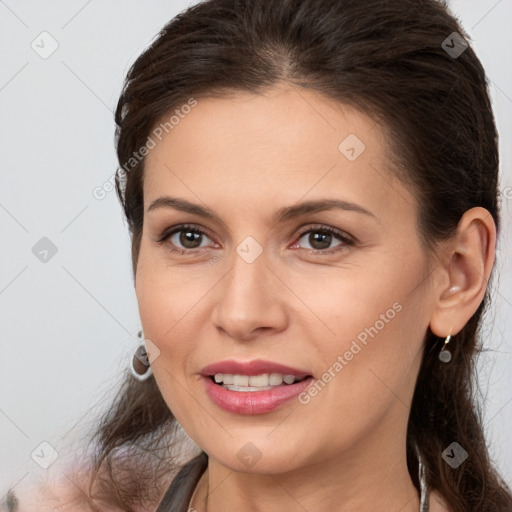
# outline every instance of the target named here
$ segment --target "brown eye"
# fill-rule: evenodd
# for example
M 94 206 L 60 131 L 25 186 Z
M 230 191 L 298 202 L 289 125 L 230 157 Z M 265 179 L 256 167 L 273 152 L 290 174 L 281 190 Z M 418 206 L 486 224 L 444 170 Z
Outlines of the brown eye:
M 184 230 L 176 233 L 179 234 L 178 239 L 180 244 L 185 248 L 192 249 L 200 247 L 203 234 L 189 230 Z
M 212 239 L 207 236 L 206 232 L 199 228 L 194 226 L 181 226 L 178 226 L 161 236 L 158 242 L 169 244 L 171 247 L 171 251 L 179 251 L 183 253 L 189 251 L 193 251 L 208 246 L 208 243 L 202 243 Z
M 330 248 L 330 246 L 333 240 L 333 236 L 329 233 L 311 232 L 308 237 L 308 242 L 312 247 L 313 249 L 318 250 L 322 250 Z
M 295 245 L 306 250 L 317 251 L 328 253 L 340 250 L 344 247 L 354 245 L 354 241 L 349 237 L 338 231 L 332 228 L 322 227 L 323 228 L 310 229 L 302 233 L 298 241 Z M 305 240 L 309 247 L 301 245 L 301 240 Z

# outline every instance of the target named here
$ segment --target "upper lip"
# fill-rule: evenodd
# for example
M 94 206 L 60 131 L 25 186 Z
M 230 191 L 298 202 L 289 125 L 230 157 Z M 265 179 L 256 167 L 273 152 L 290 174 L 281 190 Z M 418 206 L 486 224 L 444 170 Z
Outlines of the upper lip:
M 285 365 L 259 359 L 246 361 L 227 360 L 214 363 L 207 366 L 201 370 L 201 374 L 205 376 L 211 376 L 219 373 L 226 374 L 244 375 L 253 376 L 268 373 L 277 373 L 285 375 L 293 375 L 298 378 L 311 376 L 310 372 L 302 370 Z

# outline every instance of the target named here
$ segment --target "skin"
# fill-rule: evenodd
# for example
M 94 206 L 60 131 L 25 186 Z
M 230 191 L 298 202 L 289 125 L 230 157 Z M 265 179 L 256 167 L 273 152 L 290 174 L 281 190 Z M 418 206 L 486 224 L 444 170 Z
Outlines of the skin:
M 146 159 L 144 186 L 144 224 L 136 276 L 136 293 L 145 337 L 159 348 L 151 367 L 163 397 L 188 435 L 209 455 L 209 463 L 192 506 L 198 510 L 280 511 L 371 510 L 418 512 L 420 499 L 407 471 L 405 449 L 407 419 L 428 326 L 437 336 L 457 335 L 481 302 L 494 259 L 495 229 L 491 216 L 482 208 L 471 209 L 462 217 L 457 235 L 431 256 L 421 244 L 417 229 L 417 202 L 413 193 L 392 175 L 385 129 L 365 115 L 311 91 L 281 83 L 259 95 L 240 93 L 221 98 L 199 98 L 198 105 L 151 150 Z M 307 405 L 295 400 L 268 414 L 240 415 L 221 410 L 205 394 L 199 373 L 205 365 L 226 359 L 249 360 L 261 358 L 306 370 L 318 379 L 348 350 L 355 338 L 397 303 L 402 307 Z M 353 211 L 327 210 L 276 223 L 271 220 L 277 209 L 300 202 L 325 198 L 351 201 L 372 212 L 373 217 Z M 147 211 L 154 200 L 165 195 L 187 200 L 216 212 L 222 222 L 164 207 Z M 208 231 L 195 246 L 184 246 L 179 233 L 159 244 L 163 232 L 185 222 Z M 325 249 L 311 237 L 322 227 L 332 227 L 356 239 L 351 246 L 333 236 Z M 365 150 L 352 162 L 337 147 L 351 133 L 365 144 Z M 264 251 L 250 264 L 235 249 L 250 235 Z M 236 455 L 250 441 L 261 458 L 249 467 Z M 448 510 L 433 493 L 431 511 Z

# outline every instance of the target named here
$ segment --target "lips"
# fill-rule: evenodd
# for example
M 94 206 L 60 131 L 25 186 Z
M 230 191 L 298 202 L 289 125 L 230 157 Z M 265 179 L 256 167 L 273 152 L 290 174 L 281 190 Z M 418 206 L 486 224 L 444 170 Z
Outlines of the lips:
M 300 369 L 276 363 L 260 360 L 245 362 L 229 360 L 208 365 L 201 372 L 205 391 L 213 403 L 224 410 L 236 414 L 259 414 L 268 413 L 282 407 L 306 389 L 314 380 L 311 373 Z M 216 380 L 221 381 L 223 376 L 236 377 L 256 378 L 265 374 L 275 376 L 279 374 L 296 378 L 295 382 L 289 384 L 280 380 L 281 384 L 267 387 L 248 387 L 241 385 L 228 386 L 216 383 Z

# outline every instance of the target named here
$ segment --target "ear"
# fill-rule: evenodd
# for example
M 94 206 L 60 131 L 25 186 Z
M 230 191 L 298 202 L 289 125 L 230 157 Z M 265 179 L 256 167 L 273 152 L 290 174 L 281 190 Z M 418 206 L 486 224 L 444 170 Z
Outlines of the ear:
M 430 328 L 433 333 L 440 337 L 457 334 L 469 320 L 479 306 L 484 296 L 489 278 L 495 259 L 496 227 L 492 216 L 488 210 L 480 207 L 475 207 L 465 212 L 458 224 L 457 234 L 443 247 L 440 257 L 441 265 L 439 269 L 442 278 L 435 280 L 434 301 L 430 322 Z

